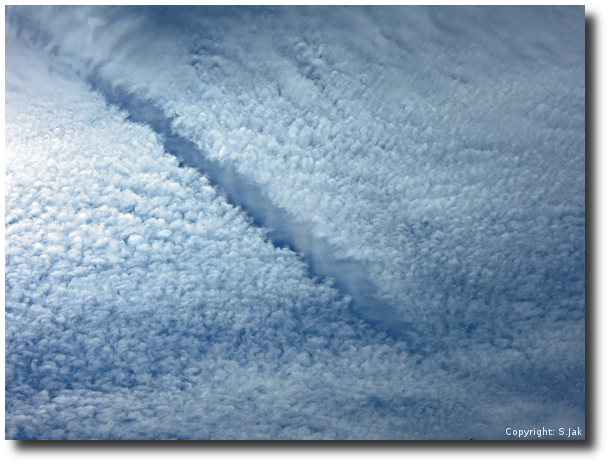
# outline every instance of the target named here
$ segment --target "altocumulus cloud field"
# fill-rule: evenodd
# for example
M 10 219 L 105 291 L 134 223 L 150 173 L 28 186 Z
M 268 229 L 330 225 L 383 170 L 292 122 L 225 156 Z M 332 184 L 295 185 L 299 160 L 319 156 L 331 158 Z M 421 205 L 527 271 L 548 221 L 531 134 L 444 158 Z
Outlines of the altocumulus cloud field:
M 584 7 L 372 8 L 141 8 L 11 7 L 6 10 L 6 133 L 5 216 L 6 439 L 511 439 L 505 429 L 542 429 L 563 429 L 585 427 L 585 154 Z

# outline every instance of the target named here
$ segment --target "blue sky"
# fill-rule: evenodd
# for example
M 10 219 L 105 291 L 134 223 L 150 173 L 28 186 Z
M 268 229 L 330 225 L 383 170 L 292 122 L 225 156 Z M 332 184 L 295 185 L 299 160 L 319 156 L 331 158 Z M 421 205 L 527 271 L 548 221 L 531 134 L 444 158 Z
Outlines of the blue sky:
M 142 8 L 21 8 L 9 8 L 6 23 L 6 298 L 6 438 L 25 439 L 510 439 L 505 428 L 584 428 L 585 188 L 584 129 L 584 8 Z

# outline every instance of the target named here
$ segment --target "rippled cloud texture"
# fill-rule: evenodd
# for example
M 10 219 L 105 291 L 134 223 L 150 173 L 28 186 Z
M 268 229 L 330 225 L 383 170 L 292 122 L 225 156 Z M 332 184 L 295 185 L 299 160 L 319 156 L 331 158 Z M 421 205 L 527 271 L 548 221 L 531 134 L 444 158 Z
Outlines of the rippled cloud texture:
M 24 439 L 509 439 L 505 429 L 584 428 L 585 192 L 584 7 L 328 8 L 94 8 L 10 7 L 6 14 L 6 299 L 6 438 Z

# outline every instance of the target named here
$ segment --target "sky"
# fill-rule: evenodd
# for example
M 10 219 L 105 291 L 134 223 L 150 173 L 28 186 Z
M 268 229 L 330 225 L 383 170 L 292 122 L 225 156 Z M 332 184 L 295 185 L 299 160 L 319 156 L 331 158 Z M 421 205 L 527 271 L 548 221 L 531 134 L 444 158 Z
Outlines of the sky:
M 528 439 L 566 439 L 568 429 L 585 429 L 585 216 L 584 7 L 273 7 L 267 8 L 11 7 L 6 10 L 5 301 L 5 435 L 6 439 L 517 439 L 511 431 L 551 428 L 555 435 Z

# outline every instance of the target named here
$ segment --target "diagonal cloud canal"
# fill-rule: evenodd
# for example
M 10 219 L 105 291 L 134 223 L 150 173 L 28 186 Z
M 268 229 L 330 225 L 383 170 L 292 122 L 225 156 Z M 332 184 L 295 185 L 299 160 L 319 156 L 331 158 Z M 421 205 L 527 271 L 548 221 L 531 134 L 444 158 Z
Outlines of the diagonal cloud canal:
M 409 325 L 398 320 L 398 312 L 387 302 L 375 296 L 377 286 L 368 278 L 364 263 L 355 260 L 345 259 L 337 259 L 333 249 L 325 239 L 314 236 L 307 224 L 294 221 L 286 211 L 274 205 L 260 187 L 249 181 L 229 165 L 212 160 L 193 142 L 175 133 L 172 128 L 172 119 L 165 116 L 162 110 L 151 103 L 140 99 L 135 95 L 112 85 L 94 74 L 87 79 L 92 88 L 101 93 L 109 103 L 115 105 L 129 113 L 128 119 L 133 122 L 147 125 L 162 137 L 165 149 L 169 153 L 177 157 L 181 165 L 197 169 L 214 186 L 224 193 L 230 203 L 241 208 L 251 218 L 254 225 L 265 229 L 269 240 L 277 247 L 287 247 L 299 254 L 308 267 L 311 279 L 332 279 L 336 288 L 343 294 L 351 296 L 350 310 L 358 317 L 382 330 L 386 331 L 394 338 L 404 338 Z

